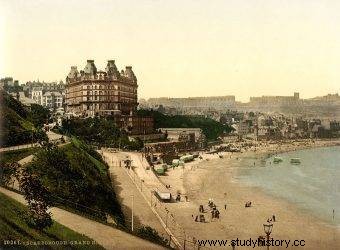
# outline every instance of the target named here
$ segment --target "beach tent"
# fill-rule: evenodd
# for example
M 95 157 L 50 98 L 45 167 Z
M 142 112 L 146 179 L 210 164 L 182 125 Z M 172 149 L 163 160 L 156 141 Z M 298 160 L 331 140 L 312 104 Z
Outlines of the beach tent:
M 184 164 L 184 162 L 178 159 L 174 159 L 172 162 L 172 167 L 174 167 L 183 166 Z
M 184 162 L 188 162 L 194 160 L 194 156 L 192 155 L 183 155 L 185 156 L 181 156 L 180 159 L 180 160 Z
M 158 198 L 159 199 L 166 202 L 170 202 L 171 200 L 171 194 L 170 192 L 162 191 L 156 190 L 158 191 L 155 191 L 156 198 L 157 196 Z

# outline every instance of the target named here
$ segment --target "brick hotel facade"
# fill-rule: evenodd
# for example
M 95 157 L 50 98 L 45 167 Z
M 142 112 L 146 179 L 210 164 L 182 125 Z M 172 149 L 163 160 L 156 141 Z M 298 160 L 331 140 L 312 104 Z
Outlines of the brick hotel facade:
M 88 60 L 84 70 L 78 71 L 77 66 L 71 66 L 71 70 L 66 78 L 66 98 L 67 112 L 78 116 L 85 117 L 98 115 L 105 116 L 109 115 L 114 117 L 117 125 L 121 128 L 125 129 L 132 134 L 147 134 L 153 132 L 153 119 L 149 117 L 138 117 L 134 115 L 138 105 L 137 98 L 137 79 L 133 71 L 131 66 L 126 66 L 125 70 L 119 72 L 115 64 L 115 60 L 109 60 L 104 71 L 97 70 L 93 60 Z

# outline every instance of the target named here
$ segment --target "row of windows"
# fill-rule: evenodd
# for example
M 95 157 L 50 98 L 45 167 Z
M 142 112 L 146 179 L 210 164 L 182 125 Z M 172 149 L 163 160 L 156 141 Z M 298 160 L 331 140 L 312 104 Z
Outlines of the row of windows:
M 118 91 L 106 91 L 103 89 L 105 91 L 92 91 L 88 90 L 87 92 L 94 93 L 92 92 L 99 93 L 97 92 L 102 92 L 106 94 L 110 94 L 110 92 L 111 92 L 111 95 L 121 93 L 125 94 L 134 95 L 135 95 L 136 97 L 137 93 L 135 90 L 134 92 L 128 91 L 118 90 Z M 66 90 L 66 94 L 69 95 L 74 93 L 76 94 L 80 93 L 84 93 L 85 95 L 86 91 L 82 91 L 78 89 L 79 90 L 67 91 Z
M 112 85 L 114 86 L 110 85 L 85 85 L 84 84 L 83 89 L 113 89 L 117 90 L 119 89 L 118 85 Z
M 133 98 L 137 99 L 137 95 L 132 93 L 124 93 L 117 91 L 83 91 L 81 92 L 77 92 L 69 93 L 67 94 L 67 98 L 77 97 L 86 96 L 115 96 L 122 97 Z
M 106 97 L 94 96 L 92 97 L 83 97 L 83 101 L 106 101 L 117 102 L 132 103 L 136 103 L 134 99 L 124 98 L 110 97 Z M 80 101 L 78 98 L 77 99 Z
M 77 86 L 73 87 L 74 91 L 78 91 L 82 89 L 100 89 L 107 90 L 105 89 L 112 90 L 119 90 L 123 91 L 132 92 L 136 93 L 137 92 L 137 88 L 127 86 L 111 85 L 103 85 L 98 84 L 94 85 L 87 85 Z
M 83 109 L 90 110 L 96 109 L 107 110 L 119 110 L 121 109 L 121 105 L 119 104 L 86 104 L 88 105 L 83 105 Z

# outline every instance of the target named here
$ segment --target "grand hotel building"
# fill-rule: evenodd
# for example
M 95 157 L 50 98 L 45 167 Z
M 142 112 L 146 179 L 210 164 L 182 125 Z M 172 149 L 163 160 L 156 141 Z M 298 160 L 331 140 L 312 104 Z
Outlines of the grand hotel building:
M 66 79 L 66 100 L 68 112 L 86 116 L 101 115 L 119 114 L 126 115 L 132 114 L 136 109 L 138 104 L 137 101 L 137 79 L 133 71 L 131 66 L 126 66 L 126 69 L 119 72 L 115 64 L 115 60 L 109 60 L 106 67 L 105 71 L 99 71 L 98 72 L 93 60 L 87 60 L 87 64 L 83 70 L 78 71 L 76 66 L 72 66 L 71 70 Z
M 116 123 L 119 127 L 128 128 L 130 132 L 134 134 L 141 133 L 150 133 L 153 129 L 153 122 L 152 118 L 146 117 L 136 117 L 134 114 L 138 106 L 137 97 L 137 79 L 133 71 L 131 66 L 126 66 L 125 70 L 119 72 L 115 64 L 115 60 L 109 60 L 104 71 L 97 70 L 93 60 L 88 60 L 84 70 L 78 71 L 77 66 L 72 66 L 70 71 L 66 78 L 66 98 L 67 112 L 78 116 L 85 117 L 99 115 L 112 115 L 115 119 Z

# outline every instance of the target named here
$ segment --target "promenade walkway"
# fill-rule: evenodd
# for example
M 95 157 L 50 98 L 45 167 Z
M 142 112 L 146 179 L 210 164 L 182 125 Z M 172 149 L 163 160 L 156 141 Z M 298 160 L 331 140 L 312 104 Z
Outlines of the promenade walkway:
M 167 238 L 167 234 L 162 226 L 151 210 L 145 199 L 141 196 L 140 192 L 135 185 L 124 169 L 124 168 L 119 166 L 119 164 L 113 164 L 117 162 L 107 161 L 110 167 L 109 171 L 114 184 L 113 186 L 117 195 L 119 201 L 122 206 L 124 214 L 126 219 L 131 225 L 132 215 L 132 195 L 133 197 L 134 219 L 134 227 L 140 226 L 142 224 L 146 226 L 149 226 L 157 230 L 157 232 Z
M 175 219 L 175 215 L 169 211 L 169 203 L 164 203 L 157 198 L 155 191 L 169 192 L 153 172 L 149 166 L 148 162 L 141 157 L 141 153 L 137 152 L 111 152 L 108 150 L 103 149 L 101 152 L 105 161 L 114 166 L 120 166 L 119 168 L 124 170 L 137 188 L 151 210 L 154 214 L 154 218 L 158 220 L 168 234 L 173 246 L 177 248 L 184 248 L 187 241 L 185 233 L 183 229 Z M 133 168 L 126 168 L 123 161 L 127 159 L 132 160 L 132 164 Z

